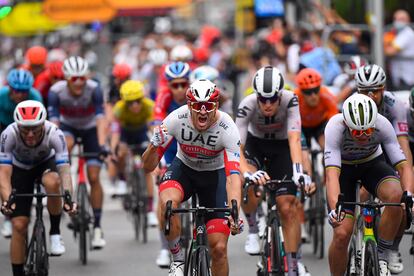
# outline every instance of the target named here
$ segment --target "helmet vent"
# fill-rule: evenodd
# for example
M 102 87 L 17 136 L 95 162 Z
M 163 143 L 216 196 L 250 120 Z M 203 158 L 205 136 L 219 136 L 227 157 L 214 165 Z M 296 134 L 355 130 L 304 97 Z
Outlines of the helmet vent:
M 360 124 L 364 124 L 364 109 L 362 104 L 360 102 L 358 105 L 359 116 L 360 118 L 359 117 L 360 121 Z
M 356 121 L 354 115 L 352 111 L 352 105 L 350 101 L 348 104 L 348 108 L 350 112 L 349 111 L 351 119 L 354 124 L 356 124 Z

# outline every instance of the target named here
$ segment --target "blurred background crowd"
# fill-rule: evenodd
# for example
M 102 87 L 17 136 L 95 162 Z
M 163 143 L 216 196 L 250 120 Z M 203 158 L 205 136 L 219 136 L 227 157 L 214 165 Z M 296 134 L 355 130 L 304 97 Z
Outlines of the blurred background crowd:
M 414 33 L 412 29 L 410 16 L 414 11 L 414 1 L 336 0 L 160 0 L 154 1 L 140 0 L 100 1 L 56 0 L 36 1 L 0 0 L 0 32 L 1 36 L 0 55 L 0 82 L 4 83 L 8 72 L 11 68 L 24 66 L 32 72 L 35 78 L 44 71 L 53 70 L 53 62 L 61 62 L 69 55 L 80 55 L 86 58 L 93 72 L 93 78 L 99 81 L 110 99 L 109 92 L 119 81 L 112 68 L 117 64 L 129 64 L 132 78 L 145 82 L 147 96 L 155 98 L 164 66 L 168 62 L 173 60 L 187 61 L 192 68 L 202 65 L 209 65 L 220 71 L 219 81 L 225 92 L 226 97 L 233 99 L 233 110 L 244 95 L 250 93 L 251 77 L 258 68 L 268 64 L 278 67 L 286 77 L 287 85 L 293 88 L 295 75 L 302 67 L 313 67 L 321 73 L 325 84 L 341 99 L 341 92 L 353 77 L 355 63 L 375 62 L 385 67 L 388 77 L 387 89 L 393 91 L 411 89 L 414 85 L 414 75 L 403 68 L 411 68 L 414 63 Z M 35 53 L 32 59 L 26 50 L 33 46 L 42 46 L 47 50 L 43 54 Z

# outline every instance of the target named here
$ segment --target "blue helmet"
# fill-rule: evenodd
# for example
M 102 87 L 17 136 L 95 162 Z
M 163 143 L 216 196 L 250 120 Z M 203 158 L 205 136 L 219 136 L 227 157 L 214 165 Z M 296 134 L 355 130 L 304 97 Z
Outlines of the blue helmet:
M 32 73 L 26 70 L 22 69 L 12 69 L 7 76 L 7 81 L 10 87 L 16 90 L 28 90 L 33 87 L 34 79 Z
M 170 81 L 174 79 L 180 78 L 184 78 L 188 79 L 189 77 L 190 71 L 190 67 L 188 63 L 180 62 L 175 62 L 168 64 L 165 68 L 165 74 L 166 78 Z

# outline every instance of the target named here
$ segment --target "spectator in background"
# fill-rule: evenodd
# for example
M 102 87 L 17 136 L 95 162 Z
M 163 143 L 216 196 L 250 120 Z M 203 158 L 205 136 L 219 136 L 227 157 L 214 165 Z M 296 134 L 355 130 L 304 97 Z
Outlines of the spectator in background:
M 411 70 L 414 66 L 414 32 L 410 26 L 410 17 L 407 11 L 403 10 L 397 10 L 394 14 L 393 30 L 395 37 L 388 38 L 385 42 L 384 49 L 385 55 L 390 58 L 390 69 L 393 87 L 399 89 L 404 89 L 409 90 L 414 84 L 414 75 Z

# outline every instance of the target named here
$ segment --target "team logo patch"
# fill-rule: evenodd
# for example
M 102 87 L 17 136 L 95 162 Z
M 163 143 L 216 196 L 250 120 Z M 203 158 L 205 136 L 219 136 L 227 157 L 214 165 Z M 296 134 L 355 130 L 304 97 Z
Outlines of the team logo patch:
M 400 122 L 399 121 L 398 126 L 399 131 L 404 132 L 408 132 L 408 124 L 404 122 Z

